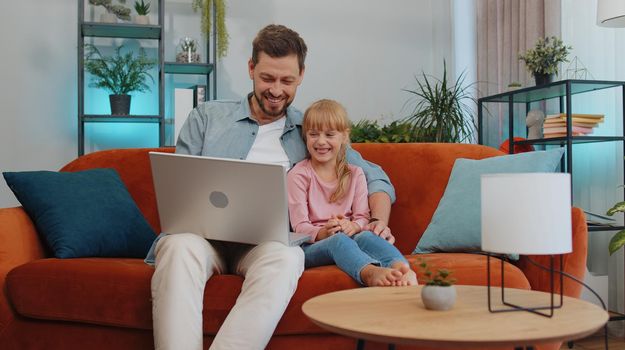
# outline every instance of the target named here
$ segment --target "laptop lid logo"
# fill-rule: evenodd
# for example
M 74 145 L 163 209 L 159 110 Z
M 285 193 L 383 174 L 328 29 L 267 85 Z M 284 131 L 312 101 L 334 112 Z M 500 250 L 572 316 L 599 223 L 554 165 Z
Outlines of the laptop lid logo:
M 209 199 L 210 203 L 214 206 L 218 208 L 225 208 L 229 203 L 228 197 L 222 192 L 218 191 L 214 191 L 210 193 Z

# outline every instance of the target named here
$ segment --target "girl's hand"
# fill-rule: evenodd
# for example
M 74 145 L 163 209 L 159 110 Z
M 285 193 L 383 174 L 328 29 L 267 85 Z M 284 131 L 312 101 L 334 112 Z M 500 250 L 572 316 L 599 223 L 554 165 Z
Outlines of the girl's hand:
M 318 241 L 326 238 L 333 235 L 337 232 L 341 231 L 341 227 L 339 224 L 339 220 L 335 217 L 337 216 L 333 216 L 319 231 L 317 234 L 316 239 Z
M 348 219 L 343 217 L 344 216 L 340 215 L 337 217 L 340 228 L 341 228 L 342 233 L 343 232 L 350 237 L 362 231 L 362 229 L 359 225 L 352 221 Z

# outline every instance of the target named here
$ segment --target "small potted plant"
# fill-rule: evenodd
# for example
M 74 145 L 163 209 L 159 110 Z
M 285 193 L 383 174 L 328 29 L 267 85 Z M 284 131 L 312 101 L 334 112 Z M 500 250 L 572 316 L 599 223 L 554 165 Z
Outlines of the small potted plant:
M 89 4 L 96 6 L 101 6 L 105 8 L 107 12 L 100 16 L 100 21 L 107 23 L 116 23 L 118 18 L 126 21 L 130 21 L 130 15 L 131 9 L 122 5 L 116 4 L 112 4 L 112 0 L 89 0 Z
M 150 11 L 150 2 L 146 3 L 142 0 L 140 1 L 142 2 L 136 1 L 135 0 L 134 6 L 136 13 L 137 11 L 137 17 L 136 15 L 134 21 L 136 24 L 147 25 L 149 24 L 149 19 L 148 15 Z
M 455 303 L 456 297 L 456 290 L 453 284 L 456 282 L 455 278 L 450 277 L 452 271 L 445 269 L 437 269 L 436 273 L 433 273 L 424 259 L 421 259 L 418 266 L 423 270 L 426 278 L 425 284 L 421 290 L 421 298 L 426 309 L 443 311 L 451 309 Z
M 197 41 L 189 37 L 185 37 L 180 40 L 179 47 L 180 52 L 176 56 L 176 62 L 183 63 L 195 63 L 200 62 L 200 55 L 196 52 L 198 47 Z
M 92 83 L 88 86 L 93 87 L 103 88 L 111 92 L 109 96 L 112 115 L 125 115 L 129 114 L 131 98 L 130 93 L 136 91 L 142 92 L 151 90 L 146 83 L 147 78 L 153 81 L 155 79 L 147 72 L 156 65 L 156 61 L 147 57 L 145 50 L 141 48 L 137 57 L 131 52 L 124 54 L 121 53 L 123 45 L 116 48 L 114 56 L 103 56 L 96 46 L 89 44 L 85 46 L 85 70 L 92 75 Z
M 524 54 L 519 54 L 519 59 L 525 62 L 527 68 L 534 76 L 537 86 L 547 84 L 553 81 L 553 76 L 557 75 L 560 63 L 568 61 L 567 57 L 572 47 L 564 45 L 562 40 L 554 36 L 550 37 L 540 38 L 532 49 L 527 50 Z

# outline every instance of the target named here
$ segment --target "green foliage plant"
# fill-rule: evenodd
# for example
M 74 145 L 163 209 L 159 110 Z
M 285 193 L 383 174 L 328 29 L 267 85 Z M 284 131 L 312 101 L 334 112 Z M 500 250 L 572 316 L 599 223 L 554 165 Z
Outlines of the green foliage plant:
M 146 83 L 148 78 L 154 82 L 153 77 L 147 72 L 156 65 L 156 61 L 152 59 L 148 58 L 143 47 L 139 51 L 139 55 L 135 57 L 134 52 L 121 53 L 123 45 L 116 48 L 114 56 L 103 56 L 96 46 L 89 44 L 85 46 L 85 70 L 92 75 L 92 83 L 88 86 L 106 89 L 116 95 L 121 95 L 128 94 L 134 91 L 143 92 L 150 91 L 150 87 Z
M 418 267 L 421 268 L 426 278 L 425 284 L 429 286 L 450 286 L 456 283 L 456 278 L 450 277 L 453 272 L 447 269 L 437 269 L 436 273 L 433 273 L 429 267 L 427 261 L 424 259 L 419 259 Z
M 111 13 L 121 20 L 130 21 L 130 17 L 131 9 L 124 6 L 116 4 L 112 4 L 112 0 L 89 0 L 89 4 L 96 6 L 102 6 L 106 9 L 108 13 Z M 121 1 L 119 2 L 125 3 L 125 1 Z
M 609 254 L 611 255 L 617 251 L 623 246 L 625 245 L 625 230 L 621 230 L 613 235 L 609 243 Z M 612 216 L 619 212 L 625 212 L 625 201 L 617 203 L 611 208 L 607 212 L 607 216 Z
M 420 142 L 419 136 L 415 133 L 411 123 L 405 119 L 394 121 L 381 127 L 378 122 L 364 119 L 352 125 L 350 134 L 352 143 L 403 143 Z
M 217 55 L 220 59 L 227 54 L 229 42 L 229 37 L 225 23 L 225 19 L 226 9 L 225 0 L 192 0 L 192 7 L 195 12 L 201 10 L 202 17 L 201 18 L 201 31 L 205 36 L 209 36 L 212 31 L 212 23 L 211 16 L 214 3 L 216 14 L 216 35 L 217 33 L 216 46 Z
M 404 90 L 414 95 L 417 100 L 416 106 L 412 114 L 407 119 L 412 125 L 413 131 L 421 142 L 444 142 L 448 143 L 469 142 L 474 140 L 475 120 L 473 108 L 478 103 L 469 90 L 475 83 L 464 86 L 465 72 L 461 73 L 451 86 L 447 81 L 446 61 L 443 61 L 443 75 L 441 79 L 422 73 L 421 79 L 416 78 L 417 82 L 417 90 Z
M 141 0 L 141 2 L 135 1 L 134 5 L 135 11 L 136 11 L 138 15 L 146 16 L 149 14 L 150 10 L 150 2 L 147 3 L 147 4 L 143 1 L 145 0 Z
M 528 71 L 534 74 L 544 74 L 549 75 L 558 73 L 558 65 L 563 62 L 568 62 L 567 56 L 572 48 L 573 47 L 564 45 L 562 40 L 554 36 L 551 37 L 539 38 L 533 49 L 528 49 L 525 53 L 519 54 L 518 58 L 525 62 Z

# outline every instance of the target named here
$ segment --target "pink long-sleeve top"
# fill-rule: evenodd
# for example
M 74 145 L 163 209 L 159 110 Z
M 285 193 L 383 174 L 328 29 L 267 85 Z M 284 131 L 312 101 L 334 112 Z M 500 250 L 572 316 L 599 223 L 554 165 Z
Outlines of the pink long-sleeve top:
M 314 242 L 318 232 L 333 215 L 341 215 L 355 222 L 362 228 L 368 223 L 369 217 L 367 182 L 362 169 L 353 165 L 349 165 L 351 173 L 349 186 L 344 197 L 337 202 L 330 203 L 330 198 L 336 189 L 339 181 L 328 182 L 324 181 L 317 176 L 308 158 L 295 165 L 287 175 L 287 185 L 289 208 L 289 213 L 291 225 L 295 232 L 308 234 L 312 236 L 311 242 Z

